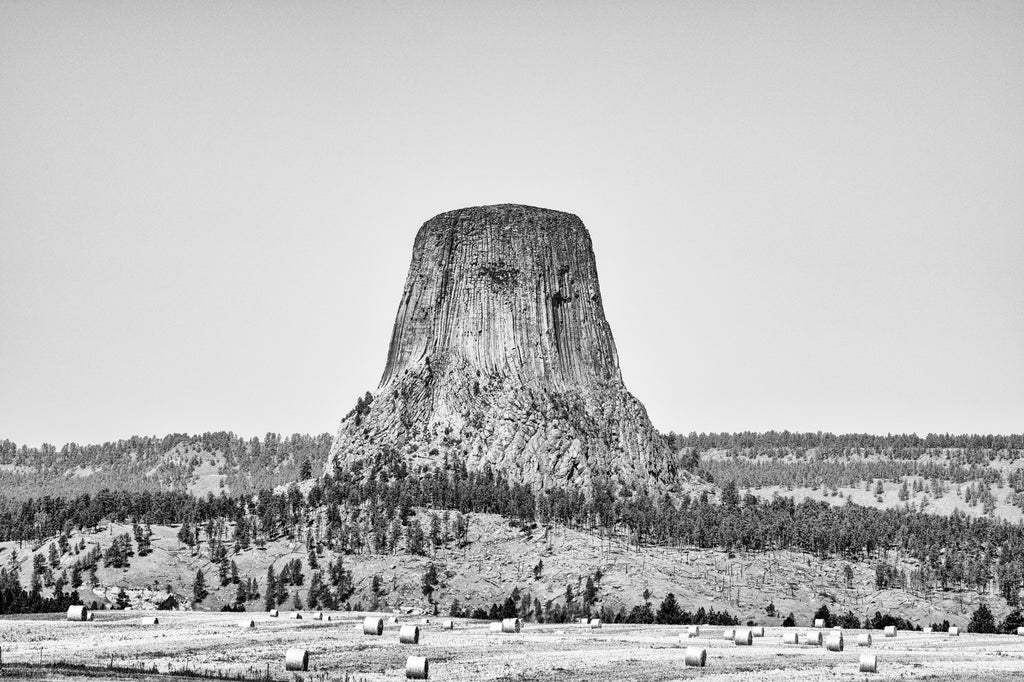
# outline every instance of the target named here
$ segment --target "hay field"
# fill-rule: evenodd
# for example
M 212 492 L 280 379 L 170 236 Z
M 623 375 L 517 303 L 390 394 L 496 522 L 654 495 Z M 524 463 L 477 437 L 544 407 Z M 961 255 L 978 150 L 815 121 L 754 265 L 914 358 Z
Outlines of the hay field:
M 722 640 L 722 627 L 707 627 L 687 644 L 707 648 L 706 668 L 685 668 L 678 636 L 686 627 L 646 625 L 607 625 L 597 630 L 581 624 L 545 625 L 525 624 L 520 634 L 491 634 L 487 622 L 458 620 L 454 631 L 441 631 L 439 618 L 421 627 L 420 645 L 404 645 L 397 642 L 399 625 L 421 619 L 401 619 L 400 624 L 387 624 L 382 637 L 366 636 L 358 628 L 364 614 L 332 613 L 332 622 L 312 620 L 308 612 L 302 620 L 258 614 L 100 612 L 93 623 L 72 623 L 51 615 L 0 619 L 0 639 L 5 677 L 12 679 L 159 679 L 186 674 L 230 678 L 292 680 L 296 674 L 284 671 L 284 650 L 297 646 L 310 650 L 310 672 L 298 675 L 308 680 L 389 680 L 404 679 L 404 663 L 409 654 L 430 658 L 430 680 L 474 681 L 489 680 L 610 680 L 661 681 L 687 679 L 724 680 L 818 680 L 851 679 L 1006 680 L 1024 677 L 1024 637 L 1005 635 L 948 635 L 902 632 L 891 640 L 874 631 L 874 646 L 866 650 L 855 647 L 857 631 L 846 630 L 846 651 L 832 653 L 821 647 L 782 645 L 782 628 L 770 628 L 748 648 Z M 868 651 L 878 656 L 878 674 L 858 673 L 858 654 Z M 257 622 L 254 629 L 242 629 L 237 624 L 252 618 Z M 158 625 L 143 624 L 155 615 L 161 620 Z

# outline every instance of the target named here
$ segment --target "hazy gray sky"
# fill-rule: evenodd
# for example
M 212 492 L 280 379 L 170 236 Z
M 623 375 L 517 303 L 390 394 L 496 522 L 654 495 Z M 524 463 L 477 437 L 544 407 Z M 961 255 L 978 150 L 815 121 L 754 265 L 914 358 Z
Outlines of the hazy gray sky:
M 328 431 L 380 377 L 416 229 L 438 212 L 471 205 L 518 202 L 578 213 L 592 232 L 605 303 L 628 387 L 643 401 L 659 429 L 999 432 L 1024 430 L 1024 2 L 367 2 L 26 2 L 0 1 L 0 435 L 20 443 L 100 442 L 138 434 L 232 430 L 243 435 Z

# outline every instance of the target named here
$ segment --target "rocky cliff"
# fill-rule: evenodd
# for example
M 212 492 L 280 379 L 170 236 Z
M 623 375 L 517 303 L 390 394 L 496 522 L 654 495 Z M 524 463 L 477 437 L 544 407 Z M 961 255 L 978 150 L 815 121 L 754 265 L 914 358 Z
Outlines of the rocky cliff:
M 623 385 L 612 333 L 604 314 L 590 234 L 576 215 L 520 205 L 498 205 L 461 209 L 438 215 L 423 225 L 416 236 L 408 277 L 397 314 L 382 380 L 370 403 L 364 403 L 342 420 L 331 451 L 331 460 L 341 463 L 386 452 L 399 454 L 417 465 L 462 459 L 470 469 L 489 464 L 508 473 L 515 480 L 538 484 L 585 484 L 596 478 L 671 487 L 678 481 L 674 458 L 651 424 L 643 406 Z

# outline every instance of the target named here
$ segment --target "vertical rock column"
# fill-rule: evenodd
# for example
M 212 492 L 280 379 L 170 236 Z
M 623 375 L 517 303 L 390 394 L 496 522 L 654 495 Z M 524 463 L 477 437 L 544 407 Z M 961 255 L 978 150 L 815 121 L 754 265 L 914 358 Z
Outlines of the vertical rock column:
M 421 227 L 415 239 L 409 273 L 397 313 L 383 376 L 369 408 L 348 414 L 342 421 L 330 457 L 340 463 L 385 451 L 408 457 L 415 464 L 439 463 L 446 456 L 464 459 L 470 468 L 489 464 L 504 470 L 517 480 L 543 483 L 585 483 L 597 477 L 638 482 L 672 483 L 676 471 L 667 448 L 652 426 L 643 407 L 623 386 L 613 336 L 604 314 L 591 238 L 577 215 L 518 205 L 499 205 L 461 209 L 436 216 Z

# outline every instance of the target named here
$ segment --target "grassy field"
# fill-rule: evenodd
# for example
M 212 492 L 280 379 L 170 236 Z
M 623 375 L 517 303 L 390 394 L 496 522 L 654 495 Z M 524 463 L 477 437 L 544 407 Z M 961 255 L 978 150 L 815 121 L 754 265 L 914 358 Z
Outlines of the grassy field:
M 721 627 L 703 627 L 700 637 L 685 643 L 707 649 L 706 668 L 685 668 L 679 637 L 685 626 L 607 625 L 597 630 L 585 625 L 526 625 L 520 634 L 491 634 L 487 622 L 458 620 L 454 631 L 442 631 L 439 618 L 422 625 L 419 645 L 399 644 L 398 624 L 387 624 L 382 637 L 363 635 L 359 626 L 364 614 L 335 613 L 330 622 L 313 620 L 308 612 L 302 620 L 258 614 L 103 612 L 90 623 L 72 623 L 51 615 L 0 619 L 0 642 L 6 679 L 165 679 L 169 676 L 202 675 L 232 679 L 311 680 L 403 680 L 407 655 L 426 656 L 430 661 L 430 679 L 459 681 L 500 680 L 612 680 L 661 681 L 698 678 L 706 680 L 822 680 L 845 679 L 1009 680 L 1024 675 L 1024 636 L 902 633 L 890 639 L 875 631 L 871 649 L 855 647 L 857 631 L 846 631 L 846 651 L 832 653 L 819 646 L 783 645 L 781 628 L 770 628 L 748 648 L 723 640 Z M 310 671 L 297 674 L 284 670 L 285 651 L 295 646 L 310 651 Z M 878 656 L 877 674 L 858 673 L 858 654 L 870 651 Z M 253 617 L 257 627 L 243 630 L 238 624 Z M 156 615 L 159 625 L 145 624 Z

